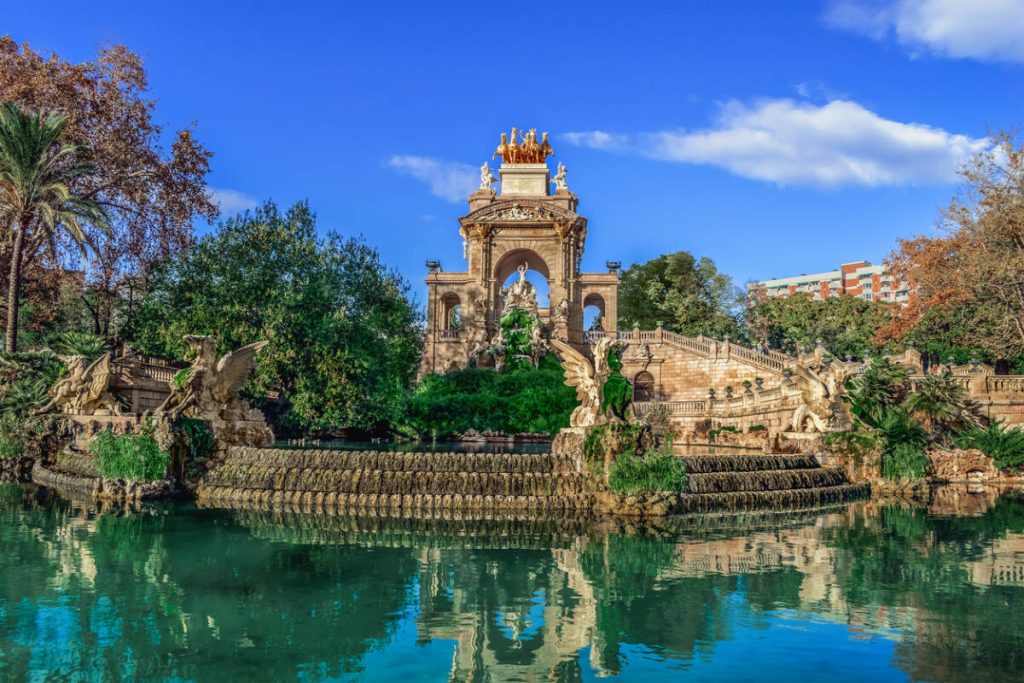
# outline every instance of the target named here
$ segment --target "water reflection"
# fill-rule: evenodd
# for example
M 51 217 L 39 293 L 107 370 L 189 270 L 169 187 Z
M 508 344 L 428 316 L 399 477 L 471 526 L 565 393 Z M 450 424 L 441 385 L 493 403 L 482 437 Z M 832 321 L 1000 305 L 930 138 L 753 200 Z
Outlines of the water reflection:
M 868 502 L 842 508 L 794 513 L 688 517 L 651 530 L 572 520 L 398 520 L 315 516 L 277 512 L 200 510 L 189 506 L 149 507 L 131 513 L 98 511 L 90 505 L 51 498 L 36 488 L 0 487 L 0 679 L 185 680 L 591 680 L 595 675 L 658 680 L 678 677 L 681 670 L 705 680 L 1020 680 L 1024 671 L 1024 499 L 1018 494 L 972 498 L 962 490 L 931 506 Z M 941 505 L 969 510 L 971 516 L 952 516 Z

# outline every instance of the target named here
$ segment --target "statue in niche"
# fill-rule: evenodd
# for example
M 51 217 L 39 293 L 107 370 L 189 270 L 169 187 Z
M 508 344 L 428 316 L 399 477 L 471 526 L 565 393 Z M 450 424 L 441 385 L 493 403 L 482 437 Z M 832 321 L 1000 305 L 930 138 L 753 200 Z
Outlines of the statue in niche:
M 647 370 L 654 357 L 649 345 L 645 343 L 639 346 L 636 353 L 636 359 L 641 364 L 643 371 Z
M 557 166 L 557 171 L 551 182 L 555 184 L 557 190 L 567 190 L 566 176 L 567 172 L 566 166 L 563 163 L 559 162 Z
M 154 413 L 172 418 L 184 414 L 206 420 L 240 421 L 244 420 L 263 421 L 262 414 L 257 410 L 251 410 L 247 402 L 238 395 L 256 365 L 256 355 L 270 342 L 266 341 L 256 342 L 227 353 L 218 360 L 216 354 L 216 341 L 213 337 L 200 335 L 189 335 L 184 338 L 194 353 L 192 363 L 183 382 L 170 381 L 171 394 Z
M 526 274 L 528 270 L 528 263 L 524 262 L 518 269 L 519 279 L 515 282 L 506 290 L 503 312 L 506 313 L 513 309 L 521 309 L 533 313 L 537 311 L 536 291 L 532 284 L 526 280 Z
M 111 370 L 111 354 L 108 352 L 90 364 L 85 356 L 77 355 L 60 357 L 67 367 L 68 375 L 50 390 L 51 400 L 44 406 L 36 411 L 36 414 L 44 414 L 58 407 L 67 414 L 84 415 L 120 415 L 123 411 L 109 388 L 113 374 Z
M 570 416 L 570 427 L 588 427 L 604 423 L 608 420 L 601 409 L 604 387 L 611 373 L 607 360 L 610 351 L 616 342 L 608 336 L 599 340 L 594 346 L 594 362 L 592 363 L 581 353 L 566 342 L 552 338 L 550 342 L 558 355 L 564 371 L 566 385 L 575 387 L 580 404 Z
M 567 299 L 563 298 L 555 308 L 553 319 L 555 323 L 567 323 L 569 316 L 569 303 Z
M 493 191 L 493 185 L 495 181 L 495 177 L 489 165 L 485 162 L 480 169 L 480 176 L 481 180 L 479 188 L 480 190 Z

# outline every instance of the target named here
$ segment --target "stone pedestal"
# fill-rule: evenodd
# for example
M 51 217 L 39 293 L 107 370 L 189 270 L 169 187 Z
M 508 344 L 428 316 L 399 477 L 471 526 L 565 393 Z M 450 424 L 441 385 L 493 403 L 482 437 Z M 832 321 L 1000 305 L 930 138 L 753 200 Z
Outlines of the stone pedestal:
M 501 185 L 501 196 L 505 197 L 524 196 L 545 196 L 549 195 L 550 175 L 549 169 L 546 163 L 539 163 L 535 164 L 502 164 L 499 170 Z

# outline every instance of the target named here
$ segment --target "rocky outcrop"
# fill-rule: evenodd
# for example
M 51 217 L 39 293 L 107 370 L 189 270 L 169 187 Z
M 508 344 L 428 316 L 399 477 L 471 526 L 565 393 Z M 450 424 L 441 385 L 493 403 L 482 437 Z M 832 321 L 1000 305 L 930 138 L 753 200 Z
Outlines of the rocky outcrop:
M 0 458 L 0 482 L 12 482 L 27 481 L 30 477 L 34 459 L 27 457 L 21 457 L 17 458 Z
M 1002 476 L 993 459 L 976 449 L 962 450 L 954 449 L 952 450 L 934 450 L 927 453 L 929 461 L 928 475 L 932 480 L 940 482 L 975 482 L 996 481 Z

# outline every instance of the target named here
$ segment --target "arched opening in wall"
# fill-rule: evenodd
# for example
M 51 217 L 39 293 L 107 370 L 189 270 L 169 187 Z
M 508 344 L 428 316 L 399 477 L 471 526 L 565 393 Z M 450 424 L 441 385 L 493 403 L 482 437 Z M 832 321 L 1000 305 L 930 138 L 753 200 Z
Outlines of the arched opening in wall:
M 600 332 L 606 330 L 605 309 L 605 303 L 603 297 L 597 294 L 588 294 L 583 301 L 583 332 Z
M 501 285 L 502 297 L 506 294 L 511 286 L 522 278 L 520 271 L 525 265 L 524 278 L 532 287 L 535 294 L 538 309 L 550 309 L 550 287 L 549 283 L 550 273 L 546 263 L 536 252 L 526 249 L 517 249 L 505 254 L 498 262 L 495 267 L 495 278 Z M 498 311 L 502 309 L 504 305 L 504 300 L 498 302 Z
M 456 331 L 462 328 L 462 309 L 460 297 L 456 294 L 450 293 L 442 296 L 442 324 L 441 329 L 448 331 Z
M 634 377 L 633 386 L 633 402 L 645 402 L 655 400 L 656 394 L 655 377 L 649 372 L 645 371 L 641 371 Z

